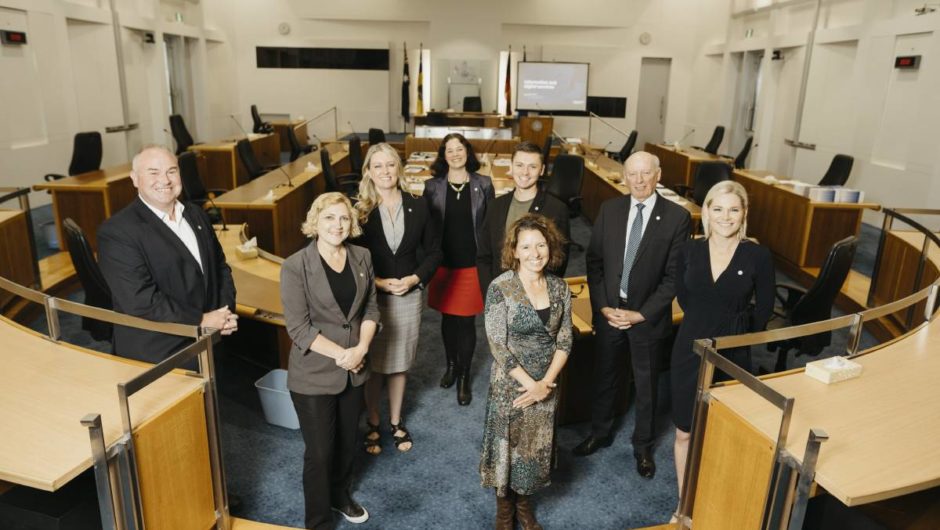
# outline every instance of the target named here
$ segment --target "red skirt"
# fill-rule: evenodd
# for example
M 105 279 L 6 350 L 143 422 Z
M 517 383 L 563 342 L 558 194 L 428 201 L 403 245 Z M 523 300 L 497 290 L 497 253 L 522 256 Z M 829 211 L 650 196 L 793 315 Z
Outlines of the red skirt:
M 428 286 L 428 305 L 441 313 L 462 316 L 474 316 L 481 313 L 484 308 L 476 267 L 453 269 L 440 266 Z

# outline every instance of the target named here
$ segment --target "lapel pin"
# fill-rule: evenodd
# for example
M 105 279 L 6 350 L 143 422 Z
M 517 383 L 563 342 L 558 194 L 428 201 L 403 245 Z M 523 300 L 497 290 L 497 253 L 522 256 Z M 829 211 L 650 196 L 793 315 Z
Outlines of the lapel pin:
M 738 270 L 737 273 L 740 276 L 744 275 L 743 274 L 743 270 Z
M 200 230 L 202 229 L 201 225 L 197 225 L 197 229 Z
M 409 213 L 413 211 L 412 210 L 411 208 L 407 208 L 409 209 L 407 210 Z
M 534 209 L 537 211 L 539 210 L 539 208 L 537 205 Z
M 361 272 L 359 273 L 360 277 L 364 276 L 365 275 Z
M 658 221 L 661 219 L 660 216 L 656 216 L 656 218 L 654 218 Z

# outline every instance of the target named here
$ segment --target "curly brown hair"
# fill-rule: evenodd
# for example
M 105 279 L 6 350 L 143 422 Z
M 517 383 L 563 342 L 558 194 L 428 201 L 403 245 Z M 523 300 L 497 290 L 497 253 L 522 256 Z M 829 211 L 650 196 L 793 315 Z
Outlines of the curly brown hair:
M 518 243 L 520 232 L 528 230 L 535 230 L 541 233 L 546 240 L 549 250 L 549 259 L 544 270 L 557 270 L 564 261 L 566 240 L 551 219 L 542 215 L 529 213 L 523 216 L 513 223 L 507 232 L 501 254 L 501 264 L 504 269 L 511 270 L 517 270 L 519 266 L 519 260 L 515 257 L 514 252 Z

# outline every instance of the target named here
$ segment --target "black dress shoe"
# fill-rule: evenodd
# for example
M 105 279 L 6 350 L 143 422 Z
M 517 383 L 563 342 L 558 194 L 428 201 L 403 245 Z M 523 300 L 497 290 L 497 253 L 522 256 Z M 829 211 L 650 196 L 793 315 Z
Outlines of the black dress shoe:
M 612 439 L 610 436 L 604 437 L 595 437 L 592 433 L 571 451 L 575 456 L 585 456 L 595 453 L 599 448 L 611 446 Z
M 641 453 L 635 454 L 637 465 L 637 471 L 640 476 L 644 478 L 651 479 L 654 477 L 656 470 L 655 462 L 650 452 Z
M 345 518 L 349 522 L 355 524 L 363 523 L 369 519 L 369 514 L 365 509 L 350 497 L 348 497 L 342 502 L 337 505 L 331 506 L 332 510 L 337 512 Z

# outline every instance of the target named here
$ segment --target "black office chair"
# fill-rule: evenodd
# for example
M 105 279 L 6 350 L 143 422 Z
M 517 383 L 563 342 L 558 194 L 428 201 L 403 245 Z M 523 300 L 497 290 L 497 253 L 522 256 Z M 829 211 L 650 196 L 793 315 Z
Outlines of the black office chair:
M 712 154 L 717 154 L 718 150 L 723 139 L 724 133 L 724 127 L 719 125 L 715 129 L 711 138 L 708 144 L 704 147 L 693 146 L 694 148 L 702 150 Z
M 273 126 L 269 123 L 262 120 L 256 106 L 254 104 L 250 106 L 250 110 L 253 122 L 253 133 L 265 134 L 273 132 Z
M 858 245 L 858 237 L 850 236 L 835 243 L 831 249 L 816 280 L 808 290 L 788 284 L 777 284 L 776 297 L 782 305 L 774 310 L 774 315 L 768 327 L 772 329 L 811 323 L 829 319 L 835 299 L 847 277 Z M 797 356 L 804 355 L 818 356 L 821 351 L 831 343 L 831 332 L 827 332 L 768 344 L 768 350 L 778 352 L 774 371 L 778 372 L 786 370 L 787 353 L 792 349 L 797 349 Z M 786 290 L 786 297 L 781 295 L 780 289 Z
M 178 155 L 186 151 L 191 145 L 198 145 L 189 132 L 181 115 L 175 114 L 169 117 L 171 132 L 177 145 L 176 154 Z
M 353 173 L 361 174 L 363 162 L 362 155 L 361 140 L 357 135 L 353 134 L 349 141 L 349 151 L 350 171 Z
M 830 165 L 826 173 L 819 183 L 820 186 L 843 186 L 847 181 L 850 175 L 855 160 L 852 156 L 841 154 L 836 154 L 833 158 Z
M 228 191 L 221 189 L 206 189 L 198 172 L 197 159 L 197 154 L 193 152 L 184 152 L 178 158 L 178 163 L 183 191 L 184 199 L 206 210 L 212 222 L 219 225 L 222 221 L 222 214 L 221 210 L 213 206 L 209 200 L 211 194 L 212 199 Z
M 99 170 L 103 155 L 102 138 L 100 133 L 96 131 L 89 132 L 80 132 L 75 135 L 73 143 L 73 151 L 67 175 L 71 176 L 93 171 Z M 58 174 L 46 174 L 43 179 L 47 182 L 64 178 L 66 175 Z
M 753 136 L 749 136 L 746 141 L 742 149 L 734 160 L 734 167 L 737 169 L 744 169 L 746 166 L 746 161 L 751 149 L 753 140 Z
M 379 143 L 386 143 L 386 138 L 385 134 L 383 130 L 378 128 L 370 128 L 368 132 L 368 141 L 370 145 L 375 145 Z
M 468 112 L 482 112 L 482 104 L 481 97 L 477 96 L 465 96 L 463 100 L 463 111 Z
M 318 146 L 309 144 L 303 145 L 300 143 L 293 126 L 285 127 L 290 149 L 290 161 L 292 162 L 301 156 L 308 154 L 316 150 Z
M 320 152 L 322 172 L 325 182 L 325 190 L 328 192 L 340 192 L 352 199 L 358 195 L 359 187 L 359 183 L 362 174 L 348 173 L 337 175 L 331 163 L 329 152 L 324 148 Z
M 244 166 L 249 177 L 249 181 L 259 177 L 272 170 L 277 168 L 277 165 L 267 166 L 262 166 L 255 156 L 251 147 L 249 140 L 245 139 L 240 139 L 236 145 L 236 152 L 240 160 Z
M 560 154 L 555 158 L 551 174 L 546 187 L 546 192 L 556 197 L 568 206 L 570 217 L 577 217 L 580 213 L 582 197 L 580 195 L 584 171 L 584 159 L 580 156 L 565 154 Z M 572 242 L 571 246 L 581 251 L 585 250 L 582 245 Z
M 104 279 L 94 255 L 82 229 L 70 218 L 66 218 L 63 223 L 69 254 L 85 294 L 84 304 L 109 310 L 113 309 L 111 290 Z M 95 340 L 102 341 L 111 340 L 113 328 L 112 324 L 83 316 L 82 321 L 82 329 L 88 331 Z
M 545 174 L 548 175 L 549 164 L 550 160 L 551 147 L 553 143 L 553 139 L 550 134 L 545 140 L 542 147 L 542 156 L 543 164 L 546 169 Z
M 609 157 L 623 164 L 632 153 L 635 146 L 638 134 L 636 130 L 632 130 L 621 149 L 617 152 L 612 152 L 610 151 L 607 153 Z
M 694 183 L 692 187 L 681 185 L 674 186 L 676 192 L 690 199 L 696 204 L 700 206 L 702 205 L 709 190 L 717 183 L 731 178 L 731 167 L 727 162 L 721 161 L 707 161 L 699 163 L 694 176 Z

